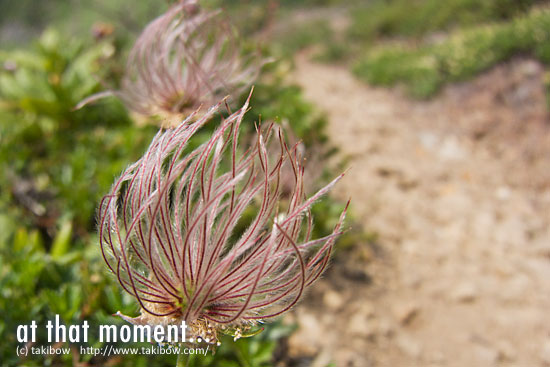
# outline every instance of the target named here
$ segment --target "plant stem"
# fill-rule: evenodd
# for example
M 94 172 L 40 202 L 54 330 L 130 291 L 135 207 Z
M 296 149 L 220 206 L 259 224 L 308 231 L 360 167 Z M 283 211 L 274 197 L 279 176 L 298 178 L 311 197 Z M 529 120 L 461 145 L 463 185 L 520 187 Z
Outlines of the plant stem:
M 180 352 L 178 355 L 177 361 L 176 363 L 176 367 L 186 367 L 188 363 L 189 359 L 189 356 L 183 353 L 182 354 L 181 347 L 180 348 Z

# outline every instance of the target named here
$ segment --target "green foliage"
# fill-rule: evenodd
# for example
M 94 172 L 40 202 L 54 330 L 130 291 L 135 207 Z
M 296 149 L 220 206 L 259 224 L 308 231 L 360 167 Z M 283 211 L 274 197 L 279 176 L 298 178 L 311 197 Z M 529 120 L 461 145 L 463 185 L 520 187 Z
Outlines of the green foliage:
M 223 336 L 221 340 L 221 346 L 217 349 L 215 354 L 210 354 L 206 356 L 194 355 L 190 356 L 187 362 L 187 367 L 215 367 L 219 366 L 236 367 L 265 367 L 272 366 L 273 356 L 278 340 L 288 336 L 297 328 L 293 325 L 285 325 L 278 321 L 265 327 L 265 330 L 258 334 L 250 337 L 244 337 L 234 341 L 231 336 Z
M 470 26 L 489 21 L 509 19 L 525 11 L 534 4 L 535 0 L 449 0 L 445 1 L 435 0 L 376 0 L 359 9 L 354 8 L 352 12 L 352 24 L 349 29 L 349 34 L 353 39 L 368 40 L 373 40 L 381 36 L 387 37 L 398 36 L 422 36 L 434 31 L 446 30 L 459 26 Z
M 21 362 L 14 352 L 17 345 L 16 334 L 17 326 L 28 324 L 33 320 L 39 325 L 37 332 L 37 345 L 47 345 L 46 322 L 58 314 L 66 324 L 79 324 L 84 317 L 96 325 L 107 316 L 105 310 L 116 310 L 120 308 L 132 312 L 135 307 L 128 296 L 122 302 L 114 302 L 107 295 L 119 292 L 114 284 L 102 276 L 103 264 L 96 246 L 84 250 L 81 243 L 77 243 L 62 254 L 46 250 L 38 230 L 27 230 L 22 227 L 12 218 L 6 215 L 0 215 L 0 224 L 4 233 L 0 241 L 0 308 L 3 313 L 0 325 L 0 336 L 3 342 L 0 348 L 0 358 L 5 366 L 15 365 Z M 32 365 L 45 363 L 50 364 L 61 357 L 41 356 L 29 356 L 25 361 L 25 365 Z M 61 229 L 55 243 L 63 243 L 65 235 Z
M 37 36 L 50 24 L 55 24 L 56 29 L 60 30 L 62 34 L 71 34 L 82 38 L 89 36 L 94 25 L 100 22 L 113 25 L 117 37 L 124 39 L 131 38 L 142 29 L 145 24 L 153 19 L 155 15 L 163 12 L 170 4 L 166 1 L 148 1 L 130 2 L 126 0 L 97 0 L 90 2 L 59 0 L 38 1 L 34 0 L 0 0 L 0 27 L 6 30 L 5 34 L 0 34 L 0 39 L 3 47 L 16 48 Z
M 275 76 L 272 80 L 266 81 L 260 80 L 255 87 L 251 102 L 251 111 L 245 115 L 245 123 L 249 126 L 253 126 L 254 122 L 258 121 L 258 117 L 263 118 L 274 119 L 287 127 L 300 139 L 304 142 L 306 146 L 311 146 L 323 144 L 327 142 L 327 137 L 325 134 L 326 118 L 319 113 L 316 113 L 313 105 L 305 100 L 298 86 L 285 84 L 283 78 Z
M 276 35 L 273 44 L 274 53 L 287 57 L 292 58 L 297 52 L 315 44 L 332 43 L 333 33 L 327 20 L 322 19 L 320 20 L 316 20 L 303 22 L 299 22 L 288 25 L 280 34 Z
M 4 173 L 0 179 L 2 204 L 23 222 L 43 229 L 50 239 L 55 231 L 52 226 L 61 215 L 74 218 L 76 233 L 93 229 L 93 217 L 96 203 L 125 165 L 139 155 L 154 132 L 151 128 L 135 128 L 125 110 L 116 100 L 110 100 L 75 112 L 74 107 L 83 98 L 99 90 L 98 78 L 102 77 L 116 51 L 111 43 L 105 42 L 86 47 L 80 42 L 62 39 L 55 31 L 46 31 L 32 51 L 0 52 L 0 62 L 5 66 L 0 72 L 0 117 L 0 170 Z M 53 246 L 63 246 L 57 243 Z
M 347 58 L 350 53 L 350 46 L 343 42 L 339 42 L 335 41 L 326 43 L 321 51 L 315 56 L 315 60 L 320 62 L 329 63 L 333 63 L 343 61 Z
M 439 90 L 446 83 L 464 80 L 470 78 L 500 62 L 504 61 L 517 54 L 531 54 L 546 63 L 550 63 L 550 53 L 548 45 L 550 41 L 550 10 L 534 9 L 527 15 L 505 22 L 476 27 L 453 33 L 447 40 L 435 45 L 422 45 L 418 47 L 405 47 L 398 45 L 382 46 L 366 53 L 355 67 L 354 72 L 361 78 L 375 85 L 394 85 L 398 83 L 404 83 L 412 95 L 421 98 L 429 97 Z
M 33 319 L 38 324 L 36 346 L 48 345 L 45 325 L 48 320 L 54 320 L 55 314 L 59 314 L 65 325 L 80 325 L 85 318 L 91 326 L 89 343 L 81 345 L 102 348 L 107 344 L 98 342 L 97 327 L 102 324 L 123 325 L 123 321 L 110 315 L 119 310 L 128 314 L 137 314 L 135 299 L 122 292 L 114 280 L 105 276 L 104 265 L 95 238 L 86 244 L 77 243 L 62 256 L 55 256 L 46 250 L 37 231 L 27 231 L 6 215 L 0 215 L 0 224 L 5 232 L 0 242 L 0 308 L 3 312 L 0 328 L 0 336 L 3 342 L 0 348 L 0 358 L 4 366 L 27 365 L 72 365 L 72 356 L 55 356 L 31 355 L 26 358 L 24 363 L 16 356 L 15 349 L 17 345 L 16 332 L 18 326 L 29 324 Z M 239 339 L 235 344 L 230 336 L 222 337 L 222 344 L 215 354 L 210 353 L 206 356 L 197 356 L 190 361 L 189 366 L 269 366 L 278 340 L 289 335 L 295 327 L 275 323 L 267 326 L 265 331 L 253 337 Z M 171 366 L 175 365 L 175 356 L 158 356 L 128 355 L 119 363 L 125 366 L 146 365 Z M 109 360 L 101 356 L 81 355 L 78 359 L 92 365 L 105 365 Z M 117 343 L 119 347 L 151 346 L 147 344 Z M 11 232 L 14 236 L 6 236 L 6 232 Z M 74 345 L 65 342 L 65 346 Z

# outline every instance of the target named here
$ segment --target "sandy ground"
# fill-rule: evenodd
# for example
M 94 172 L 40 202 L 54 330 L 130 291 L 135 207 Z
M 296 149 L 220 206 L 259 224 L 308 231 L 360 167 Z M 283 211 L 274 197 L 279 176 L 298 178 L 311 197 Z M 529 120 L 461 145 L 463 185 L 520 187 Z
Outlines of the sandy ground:
M 430 102 L 410 101 L 398 90 L 372 88 L 358 81 L 344 68 L 313 63 L 305 54 L 297 57 L 294 81 L 303 87 L 306 97 L 328 114 L 330 140 L 341 149 L 341 156 L 349 160 L 350 172 L 334 193 L 344 199 L 351 196 L 354 213 L 366 231 L 377 234 L 376 247 L 359 244 L 350 252 L 337 257 L 326 277 L 317 284 L 291 317 L 302 327 L 289 341 L 289 354 L 296 356 L 295 365 L 327 366 L 331 362 L 336 366 L 550 366 L 550 127 L 543 86 L 544 67 L 531 60 L 517 60 L 500 66 L 471 82 L 450 87 Z

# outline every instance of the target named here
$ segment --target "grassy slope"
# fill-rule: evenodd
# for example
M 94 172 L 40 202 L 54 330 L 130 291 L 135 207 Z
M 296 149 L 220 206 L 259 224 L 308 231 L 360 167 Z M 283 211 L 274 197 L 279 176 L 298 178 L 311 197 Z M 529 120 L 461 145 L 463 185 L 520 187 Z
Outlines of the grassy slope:
M 412 95 L 418 97 L 428 97 L 434 94 L 445 84 L 470 78 L 498 63 L 504 61 L 517 54 L 529 54 L 546 63 L 550 62 L 550 9 L 535 9 L 526 14 L 503 22 L 487 24 L 454 31 L 443 42 L 435 44 L 422 43 L 417 47 L 405 46 L 399 43 L 392 45 L 384 44 L 376 48 L 366 50 L 360 57 L 354 68 L 356 75 L 372 84 L 381 85 L 394 85 L 398 83 L 404 83 Z

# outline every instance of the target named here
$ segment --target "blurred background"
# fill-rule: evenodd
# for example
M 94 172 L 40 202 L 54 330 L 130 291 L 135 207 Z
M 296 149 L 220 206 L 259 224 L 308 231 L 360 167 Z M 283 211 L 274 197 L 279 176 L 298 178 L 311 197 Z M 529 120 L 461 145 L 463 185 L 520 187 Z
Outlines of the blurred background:
M 331 231 L 348 197 L 352 198 L 350 229 L 338 242 L 331 266 L 296 308 L 255 337 L 224 341 L 215 355 L 189 361 L 194 366 L 550 366 L 550 325 L 546 316 L 550 300 L 550 2 L 531 0 L 255 0 L 204 0 L 206 8 L 222 7 L 241 35 L 244 49 L 257 49 L 274 61 L 265 66 L 258 80 L 245 127 L 258 120 L 275 120 L 291 129 L 293 139 L 300 139 L 311 153 L 308 164 L 310 193 L 347 167 L 352 168 L 331 196 L 314 207 L 317 236 Z M 91 94 L 118 87 L 129 50 L 145 25 L 169 8 L 170 1 L 0 0 L 0 313 L 0 361 L 2 365 L 43 365 L 118 366 L 175 365 L 174 356 L 81 356 L 75 344 L 70 355 L 16 357 L 16 326 L 35 320 L 41 325 L 58 313 L 67 325 L 90 321 L 92 346 L 102 347 L 93 334 L 96 324 L 122 323 L 112 313 L 137 315 L 139 308 L 130 296 L 123 294 L 101 259 L 95 223 L 95 208 L 121 170 L 140 157 L 158 129 L 158 122 L 134 118 L 117 98 L 107 98 L 76 111 L 73 106 Z

